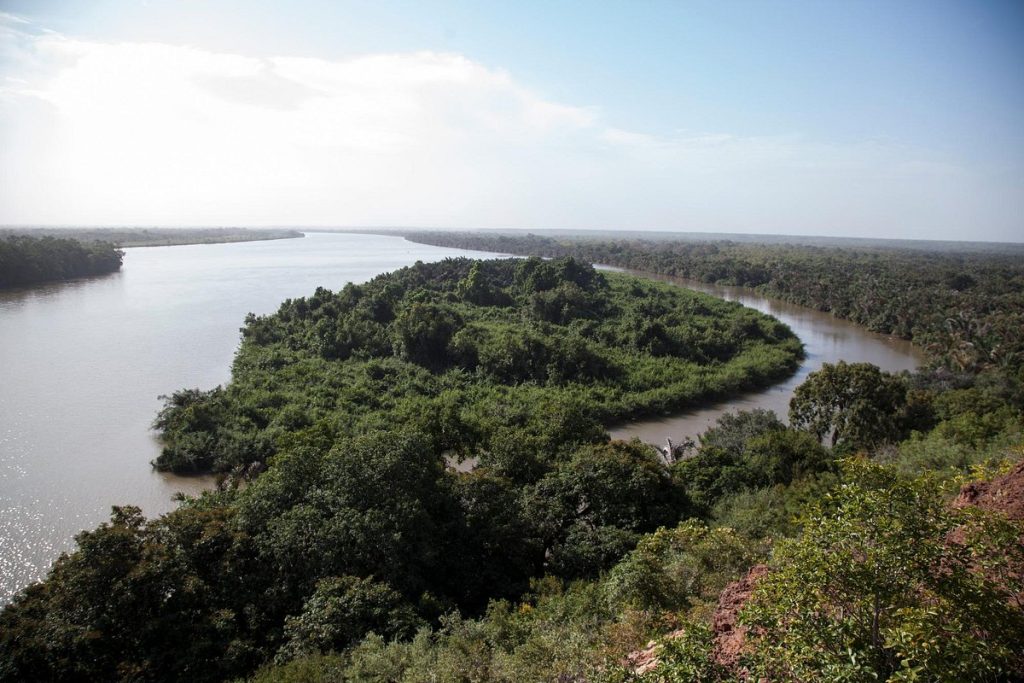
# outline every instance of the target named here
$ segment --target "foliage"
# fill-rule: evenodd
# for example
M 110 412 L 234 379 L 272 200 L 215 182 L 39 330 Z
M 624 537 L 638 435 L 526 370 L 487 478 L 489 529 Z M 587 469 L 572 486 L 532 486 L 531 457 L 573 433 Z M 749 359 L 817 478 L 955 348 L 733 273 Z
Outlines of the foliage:
M 149 522 L 134 508 L 116 508 L 110 522 L 78 536 L 79 549 L 59 559 L 46 581 L 28 588 L 0 613 L 0 680 L 214 681 L 254 675 L 258 681 L 623 681 L 636 679 L 622 658 L 658 635 L 683 626 L 683 637 L 663 641 L 660 667 L 645 680 L 731 680 L 737 673 L 716 663 L 708 617 L 718 591 L 772 549 L 772 566 L 745 618 L 755 627 L 746 666 L 768 680 L 999 680 L 1021 664 L 1022 611 L 1008 599 L 1023 563 L 1020 525 L 977 510 L 950 510 L 946 483 L 994 472 L 1020 453 L 1021 417 L 1010 304 L 1019 290 L 1015 267 L 979 256 L 950 271 L 937 259 L 944 283 L 991 328 L 967 326 L 970 351 L 960 366 L 894 378 L 869 367 L 828 368 L 837 381 L 807 385 L 805 431 L 789 428 L 767 411 L 728 414 L 705 433 L 694 455 L 668 465 L 641 443 L 608 442 L 603 425 L 614 419 L 666 411 L 771 381 L 791 370 L 801 351 L 787 329 L 769 318 L 711 298 L 591 268 L 571 259 L 419 264 L 368 283 L 285 302 L 275 315 L 247 317 L 230 385 L 207 391 L 185 389 L 169 396 L 155 423 L 166 439 L 160 466 L 186 471 L 222 470 L 230 475 L 222 487 Z M 907 290 L 895 313 L 923 313 L 906 333 L 919 341 L 941 339 L 918 288 L 930 281 L 914 255 L 892 255 L 902 272 L 879 255 L 782 248 L 760 252 L 732 245 L 651 251 L 623 243 L 608 247 L 610 257 L 697 268 L 705 279 L 735 279 L 804 296 L 854 320 L 878 310 L 864 288 L 821 289 L 817 284 L 868 266 L 880 293 Z M 886 468 L 854 461 L 842 469 L 818 438 L 839 425 L 838 449 L 864 447 Z M 472 472 L 458 473 L 446 464 L 461 459 L 477 464 Z M 836 410 L 828 391 L 848 399 Z
M 1024 558 L 1018 539 L 1021 525 L 982 515 L 977 509 L 965 512 L 951 510 L 928 480 L 905 481 L 881 467 L 852 462 L 847 483 L 841 486 L 812 512 L 800 538 L 777 545 L 773 571 L 760 581 L 744 616 L 753 629 L 752 672 L 772 680 L 992 680 L 1016 669 L 1024 655 L 1024 613 L 1010 602 L 1014 588 L 993 579 L 990 564 L 1006 571 Z M 960 533 L 964 541 L 952 540 Z
M 536 531 L 542 542 L 538 549 L 548 560 L 548 568 L 563 577 L 591 576 L 606 568 L 636 544 L 639 532 L 679 520 L 684 501 L 666 469 L 648 446 L 635 441 L 628 444 L 621 442 L 580 447 L 571 458 L 524 491 L 523 507 L 525 519 Z
M 829 437 L 833 448 L 840 444 L 849 449 L 869 448 L 883 442 L 897 440 L 901 433 L 900 412 L 906 402 L 906 385 L 902 379 L 879 370 L 877 366 L 866 363 L 848 363 L 840 361 L 836 364 L 824 363 L 821 369 L 811 373 L 795 391 L 790 403 L 789 418 L 794 427 L 808 430 L 820 440 Z
M 362 639 L 366 633 L 371 632 L 391 638 L 411 635 L 421 623 L 411 605 L 405 602 L 401 595 L 385 584 L 353 576 L 325 578 L 319 582 L 311 597 L 306 601 L 300 614 L 286 619 L 284 633 L 287 640 L 278 656 L 280 660 L 285 661 L 301 654 L 339 650 Z
M 701 604 L 714 603 L 723 587 L 760 559 L 766 550 L 764 545 L 751 541 L 727 527 L 710 528 L 694 520 L 689 520 L 672 529 L 662 528 L 642 538 L 634 550 L 625 557 L 610 571 L 603 585 L 609 601 L 621 611 L 624 607 L 646 610 L 685 611 Z
M 30 285 L 43 282 L 106 274 L 120 270 L 123 252 L 106 242 L 80 242 L 74 239 L 47 237 L 9 236 L 0 240 L 0 288 Z
M 662 640 L 659 652 L 660 665 L 646 675 L 639 677 L 639 681 L 654 683 L 715 683 L 739 680 L 727 668 L 717 663 L 713 656 L 713 634 L 706 626 L 698 622 L 689 622 L 684 625 L 679 636 Z
M 966 250 L 966 244 L 953 251 L 880 243 L 871 246 L 843 247 L 787 243 L 747 244 L 721 240 L 709 241 L 670 235 L 629 239 L 578 236 L 553 238 L 534 235 L 502 235 L 474 233 L 414 233 L 405 236 L 409 240 L 436 245 L 552 258 L 571 256 L 590 262 L 718 284 L 752 287 L 765 295 L 836 315 L 880 333 L 910 339 L 929 352 L 937 363 L 956 372 L 993 373 L 1003 376 L 1018 400 L 1024 398 L 1024 261 L 1017 250 Z
M 673 465 L 673 475 L 686 492 L 695 513 L 708 518 L 713 507 L 725 496 L 755 489 L 788 484 L 807 475 L 829 471 L 833 466 L 831 457 L 816 439 L 804 433 L 787 428 L 770 411 L 756 410 L 725 414 L 702 436 L 699 450 L 695 457 L 683 459 Z
M 461 259 L 410 267 L 334 293 L 319 288 L 311 297 L 286 301 L 275 315 L 247 318 L 229 386 L 208 391 L 183 390 L 170 395 L 155 423 L 165 444 L 156 466 L 182 472 L 213 470 L 225 472 L 267 463 L 286 441 L 310 428 L 336 436 L 404 426 L 427 433 L 433 448 L 478 458 L 519 481 L 537 479 L 564 444 L 601 440 L 601 425 L 639 415 L 663 412 L 773 381 L 793 370 L 801 354 L 800 344 L 785 326 L 748 309 L 680 289 L 617 275 L 605 275 L 573 259 L 480 261 Z
M 711 510 L 710 519 L 713 524 L 733 528 L 750 538 L 770 538 L 789 537 L 799 532 L 803 511 L 808 504 L 824 495 L 839 481 L 837 475 L 830 470 L 792 480 L 789 485 L 781 484 L 759 488 L 750 488 L 724 495 L 717 501 Z

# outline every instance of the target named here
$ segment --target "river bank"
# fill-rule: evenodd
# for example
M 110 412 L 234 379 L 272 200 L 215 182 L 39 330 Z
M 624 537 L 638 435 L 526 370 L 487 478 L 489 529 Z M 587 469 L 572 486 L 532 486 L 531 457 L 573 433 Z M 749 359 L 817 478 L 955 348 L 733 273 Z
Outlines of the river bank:
M 788 325 L 805 345 L 805 358 L 798 371 L 786 380 L 764 390 L 752 392 L 727 401 L 673 415 L 657 417 L 611 426 L 608 432 L 616 439 L 638 438 L 647 443 L 663 445 L 668 437 L 678 444 L 687 438 L 694 438 L 714 423 L 724 413 L 740 410 L 766 409 L 773 411 L 785 421 L 794 390 L 813 372 L 826 363 L 835 363 L 839 361 L 871 363 L 888 372 L 912 371 L 925 362 L 925 353 L 908 341 L 871 332 L 851 322 L 837 318 L 831 314 L 765 297 L 749 288 L 708 284 L 687 279 L 614 268 L 613 269 L 699 291 L 742 304 L 773 316 Z
M 158 397 L 185 386 L 208 389 L 227 381 L 245 315 L 273 313 L 287 298 L 310 295 L 319 285 L 335 290 L 411 264 L 459 256 L 492 258 L 496 255 L 407 243 L 395 237 L 317 234 L 298 239 L 126 249 L 122 269 L 107 276 L 0 291 L 0 540 L 0 603 L 6 603 L 17 589 L 43 577 L 51 562 L 62 552 L 73 548 L 75 534 L 108 519 L 112 505 L 139 505 L 148 517 L 176 508 L 175 493 L 198 494 L 212 486 L 213 477 L 183 477 L 154 471 L 150 465 L 161 449 L 150 427 L 163 403 Z

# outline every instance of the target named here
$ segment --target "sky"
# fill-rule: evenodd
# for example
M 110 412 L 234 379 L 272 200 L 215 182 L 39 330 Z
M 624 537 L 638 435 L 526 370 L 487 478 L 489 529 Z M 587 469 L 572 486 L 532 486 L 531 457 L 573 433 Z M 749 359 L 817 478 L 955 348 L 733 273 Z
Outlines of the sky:
M 1024 242 L 1024 3 L 974 0 L 627 2 L 412 2 L 299 0 L 0 0 L 0 225 L 331 226 L 657 230 Z

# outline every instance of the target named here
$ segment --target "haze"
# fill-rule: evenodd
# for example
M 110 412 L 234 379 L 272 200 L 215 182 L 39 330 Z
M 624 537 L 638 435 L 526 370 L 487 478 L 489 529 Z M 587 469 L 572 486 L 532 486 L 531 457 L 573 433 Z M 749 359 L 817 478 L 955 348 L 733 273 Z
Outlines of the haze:
M 192 2 L 112 0 L 66 3 L 14 0 L 0 6 L 0 224 L 394 226 L 720 231 L 1022 242 L 1024 207 L 1024 6 L 1013 2 L 791 3 L 516 3 L 494 8 L 472 3 Z

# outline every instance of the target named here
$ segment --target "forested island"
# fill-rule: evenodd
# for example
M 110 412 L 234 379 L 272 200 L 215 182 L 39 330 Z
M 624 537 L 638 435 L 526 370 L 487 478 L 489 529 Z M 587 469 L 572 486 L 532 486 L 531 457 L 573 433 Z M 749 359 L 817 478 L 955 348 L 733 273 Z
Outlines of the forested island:
M 938 250 L 928 251 L 920 242 L 915 249 L 883 246 L 886 241 L 878 240 L 872 248 L 843 248 L 796 244 L 755 244 L 705 240 L 653 239 L 614 239 L 605 234 L 561 239 L 530 234 L 513 235 L 464 232 L 404 232 L 407 240 L 433 245 L 530 256 L 555 257 L 573 256 L 589 262 L 717 284 L 751 287 L 764 295 L 833 314 L 877 332 L 909 339 L 932 355 L 936 362 L 958 372 L 1019 367 L 1024 360 L 1024 252 L 1019 245 L 951 253 L 949 243 L 941 243 Z
M 23 237 L 73 239 L 84 243 L 105 242 L 121 247 L 165 246 L 224 243 L 299 238 L 304 234 L 293 229 L 211 228 L 73 228 L 9 227 L 0 229 L 0 238 L 18 236 Z
M 286 239 L 302 237 L 302 233 L 294 230 L 272 229 L 217 228 L 187 229 L 183 228 L 0 228 L 0 288 L 32 285 L 40 283 L 107 274 L 121 269 L 124 253 L 121 247 L 164 246 Z
M 1021 266 L 1005 259 L 973 261 L 804 247 L 752 249 L 727 245 L 646 249 L 592 259 L 587 243 L 545 245 L 564 250 L 553 260 L 447 261 L 404 269 L 368 282 L 285 302 L 275 315 L 248 318 L 227 387 L 175 392 L 156 420 L 166 446 L 156 465 L 178 471 L 221 471 L 222 486 L 158 519 L 145 520 L 135 507 L 116 508 L 110 522 L 78 536 L 78 550 L 57 560 L 47 580 L 29 587 L 0 613 L 0 680 L 509 681 L 732 681 L 1019 680 L 1024 673 L 1024 465 L 1020 331 Z M 728 414 L 695 442 L 661 453 L 644 443 L 607 440 L 608 420 L 667 411 L 770 382 L 792 371 L 802 350 L 785 325 L 744 308 L 660 283 L 592 269 L 589 260 L 629 267 L 660 260 L 779 292 L 927 345 L 935 362 L 917 373 L 892 375 L 866 364 L 826 365 L 797 389 L 786 423 L 767 410 Z
M 108 274 L 119 270 L 122 263 L 123 253 L 112 244 L 104 242 L 80 242 L 76 240 L 47 237 L 36 238 L 21 236 L 11 236 L 4 238 L 0 236 L 0 288 L 24 286 L 45 282 Z
M 602 274 L 575 259 L 479 261 L 463 259 L 416 265 L 334 293 L 321 289 L 309 298 L 286 301 L 275 316 L 247 318 L 230 385 L 207 392 L 185 390 L 170 396 L 156 423 L 166 444 L 156 466 L 180 472 L 231 470 L 265 464 L 288 435 L 313 428 L 328 439 L 380 429 L 412 428 L 428 438 L 434 452 L 477 458 L 509 477 L 532 476 L 543 469 L 551 445 L 566 440 L 592 441 L 603 433 L 603 425 L 637 416 L 667 414 L 699 402 L 770 384 L 794 372 L 803 353 L 798 339 L 780 322 L 739 305 L 671 286 L 615 274 Z

